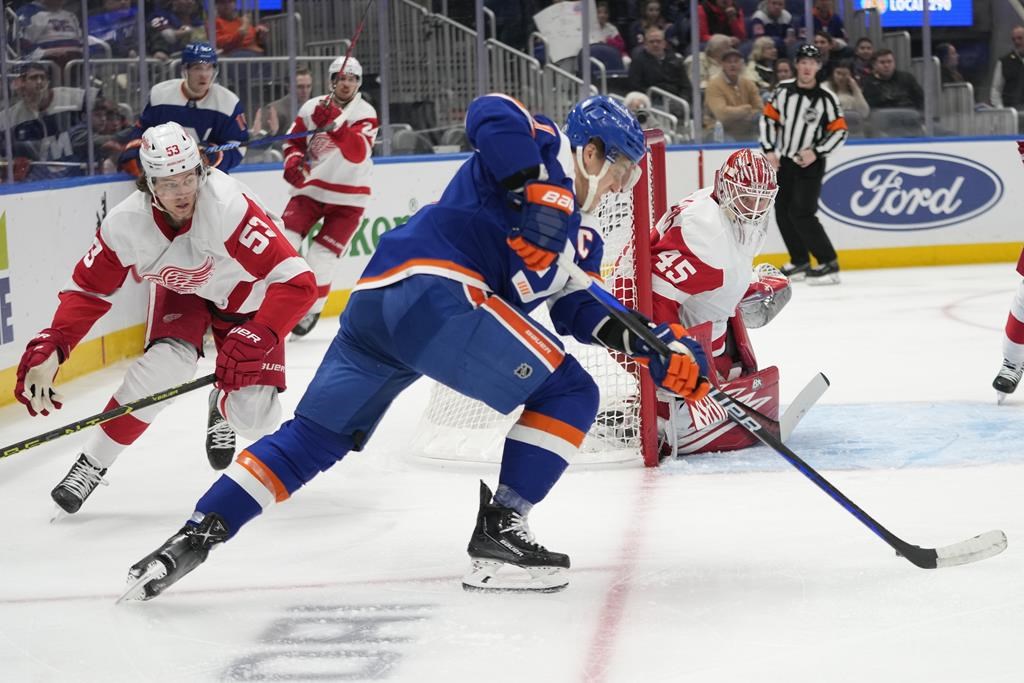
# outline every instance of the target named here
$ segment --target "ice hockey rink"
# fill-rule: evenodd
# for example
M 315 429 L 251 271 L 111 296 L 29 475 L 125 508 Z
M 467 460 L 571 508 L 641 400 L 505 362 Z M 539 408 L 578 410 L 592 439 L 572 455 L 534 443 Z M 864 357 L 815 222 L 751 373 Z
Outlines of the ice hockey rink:
M 842 286 L 814 288 L 798 283 L 792 302 L 772 324 L 751 334 L 761 363 L 781 366 L 783 404 L 818 370 L 830 377 L 831 388 L 795 431 L 788 445 L 876 519 L 911 544 L 940 547 L 998 527 L 1010 537 L 1007 552 L 976 564 L 935 570 L 918 569 L 903 559 L 772 451 L 765 448 L 668 462 L 656 470 L 630 465 L 572 468 L 530 519 L 539 543 L 572 556 L 571 585 L 561 593 L 524 595 L 464 593 L 461 586 L 480 479 L 496 483 L 497 466 L 428 461 L 407 448 L 428 394 L 418 383 L 394 405 L 372 442 L 247 528 L 156 601 L 114 606 L 128 568 L 180 527 L 215 475 L 203 451 L 206 395 L 202 390 L 177 401 L 118 463 L 80 513 L 52 525 L 49 491 L 66 472 L 85 437 L 78 434 L 0 461 L 0 681 L 219 681 L 223 680 L 440 681 L 1022 681 L 1024 673 L 1024 392 L 998 407 L 990 384 L 1001 361 L 1000 333 L 1018 277 L 1011 264 L 844 272 Z M 29 419 L 20 405 L 0 409 L 0 444 L 15 442 L 100 410 L 125 369 L 122 364 L 65 385 L 66 408 L 50 419 Z M 287 412 L 297 402 L 338 324 L 333 318 L 288 347 L 290 390 L 282 396 Z

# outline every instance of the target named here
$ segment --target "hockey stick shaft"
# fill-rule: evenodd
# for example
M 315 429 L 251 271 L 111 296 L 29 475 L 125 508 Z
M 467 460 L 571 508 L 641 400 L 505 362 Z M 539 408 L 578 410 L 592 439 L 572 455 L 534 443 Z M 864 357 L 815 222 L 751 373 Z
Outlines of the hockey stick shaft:
M 335 128 L 335 123 L 333 121 L 325 127 L 274 136 L 267 136 L 247 141 L 236 141 L 223 144 L 205 147 L 203 150 L 205 153 L 210 154 L 227 151 L 241 147 L 265 146 L 278 142 L 307 137 L 320 133 L 329 132 Z
M 1006 548 L 1005 534 L 994 531 L 942 549 L 922 548 L 903 541 L 870 516 L 803 460 L 751 414 L 745 405 L 713 386 L 707 395 L 728 415 L 729 419 L 780 455 L 899 554 L 920 568 L 933 568 L 975 561 L 997 554 Z M 561 254 L 557 264 L 569 273 L 571 279 L 584 288 L 608 310 L 610 314 L 659 353 L 666 356 L 673 353 L 672 349 L 638 319 L 610 293 L 602 288 L 565 254 Z
M 57 439 L 103 423 L 212 384 L 217 380 L 213 373 L 196 379 L 106 411 L 50 431 L 35 437 L 9 445 L 0 450 L 1 459 Z

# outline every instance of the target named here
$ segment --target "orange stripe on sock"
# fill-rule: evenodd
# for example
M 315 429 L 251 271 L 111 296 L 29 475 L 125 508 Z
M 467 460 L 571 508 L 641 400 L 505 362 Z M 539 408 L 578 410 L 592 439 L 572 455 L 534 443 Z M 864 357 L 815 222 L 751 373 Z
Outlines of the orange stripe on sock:
M 289 498 L 290 494 L 275 473 L 253 454 L 247 450 L 243 450 L 237 457 L 236 462 L 240 465 L 259 481 L 274 495 L 276 502 L 280 503 Z
M 524 410 L 517 424 L 549 433 L 560 438 L 579 449 L 585 437 L 584 432 L 563 421 L 534 411 Z

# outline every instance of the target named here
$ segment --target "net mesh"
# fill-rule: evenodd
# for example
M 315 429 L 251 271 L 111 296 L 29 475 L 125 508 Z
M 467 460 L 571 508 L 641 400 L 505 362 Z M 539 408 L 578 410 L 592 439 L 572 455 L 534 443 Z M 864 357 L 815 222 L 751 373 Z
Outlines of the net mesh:
M 570 337 L 560 337 L 567 352 L 575 357 L 594 379 L 600 391 L 600 402 L 597 418 L 572 463 L 607 463 L 632 461 L 640 457 L 640 385 L 638 364 L 625 356 L 595 345 L 585 345 Z M 508 415 L 504 415 L 439 383 L 431 382 L 429 403 L 417 427 L 411 448 L 415 454 L 434 459 L 479 462 L 500 462 L 505 434 L 517 420 L 522 411 L 521 407 Z M 650 200 L 639 206 L 630 192 L 606 194 L 597 210 L 598 227 L 604 240 L 604 255 L 601 268 L 605 287 L 627 306 L 635 307 L 637 298 L 635 288 L 635 225 L 647 230 L 654 223 L 653 206 Z M 554 330 L 546 306 L 540 305 L 531 313 L 531 317 L 549 330 Z M 649 150 L 640 183 L 647 183 L 646 197 L 654 196 Z

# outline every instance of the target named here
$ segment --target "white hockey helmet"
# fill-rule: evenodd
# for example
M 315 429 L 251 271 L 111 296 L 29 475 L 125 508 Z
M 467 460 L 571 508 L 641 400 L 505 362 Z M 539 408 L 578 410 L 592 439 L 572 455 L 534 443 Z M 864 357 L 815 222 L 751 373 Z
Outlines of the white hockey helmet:
M 150 128 L 143 132 L 139 154 L 140 164 L 145 175 L 147 183 L 155 199 L 155 192 L 153 182 L 154 178 L 166 177 L 199 168 L 200 185 L 206 179 L 207 169 L 195 139 L 176 122 L 168 122 Z
M 342 56 L 335 59 L 331 64 L 329 68 L 328 74 L 332 82 L 333 82 L 337 75 L 343 71 L 344 73 L 354 75 L 361 83 L 363 71 L 360 63 L 355 57 L 349 56 Z

